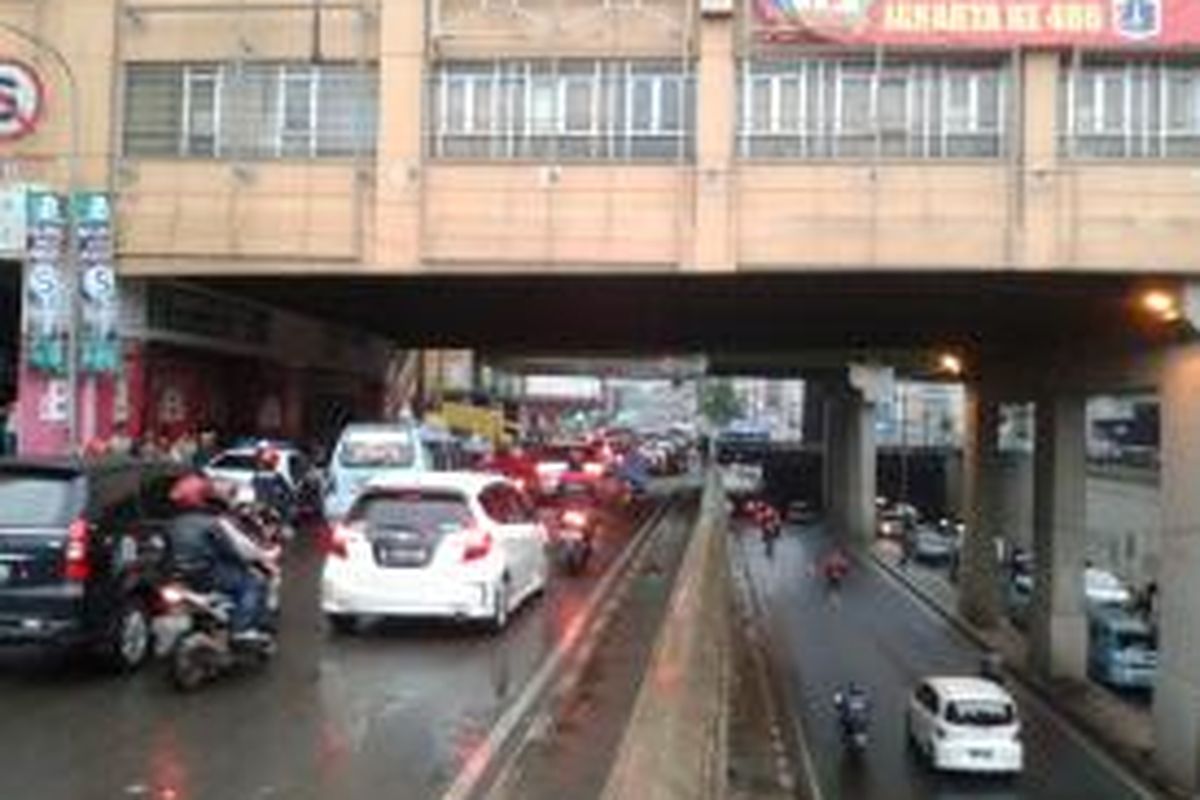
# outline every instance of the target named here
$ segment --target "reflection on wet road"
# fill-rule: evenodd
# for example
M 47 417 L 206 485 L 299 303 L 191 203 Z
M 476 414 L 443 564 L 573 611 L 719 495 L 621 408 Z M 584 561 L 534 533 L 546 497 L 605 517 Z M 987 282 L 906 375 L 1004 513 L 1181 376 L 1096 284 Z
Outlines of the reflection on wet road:
M 830 540 L 817 529 L 790 528 L 769 559 L 756 539 L 745 539 L 738 553 L 748 559 L 750 574 L 762 604 L 766 630 L 781 679 L 809 742 L 819 786 L 826 798 L 900 800 L 934 798 L 1024 798 L 1118 800 L 1143 796 L 1125 783 L 1105 760 L 1080 743 L 1046 708 L 1019 690 L 1014 690 L 1021 710 L 1026 763 L 1023 775 L 1008 779 L 957 777 L 934 774 L 907 749 L 903 714 L 909 691 L 920 678 L 932 674 L 975 674 L 980 654 L 950 628 L 869 567 L 857 566 L 838 597 L 831 597 L 812 567 L 830 547 Z M 844 757 L 837 731 L 832 699 L 836 689 L 851 679 L 869 688 L 875 702 L 869 751 L 859 760 Z
M 173 692 L 159 663 L 132 678 L 105 677 L 72 660 L 0 649 L 0 798 L 36 798 L 40 800 L 104 800 L 129 797 L 181 800 L 196 798 L 228 800 L 404 797 L 415 800 L 437 796 L 578 615 L 598 575 L 628 541 L 628 531 L 610 531 L 588 576 L 555 579 L 545 596 L 524 607 L 502 635 L 438 624 L 379 625 L 353 637 L 330 638 L 318 614 L 317 591 L 320 557 L 301 542 L 288 562 L 280 656 L 265 672 L 231 677 L 188 697 Z

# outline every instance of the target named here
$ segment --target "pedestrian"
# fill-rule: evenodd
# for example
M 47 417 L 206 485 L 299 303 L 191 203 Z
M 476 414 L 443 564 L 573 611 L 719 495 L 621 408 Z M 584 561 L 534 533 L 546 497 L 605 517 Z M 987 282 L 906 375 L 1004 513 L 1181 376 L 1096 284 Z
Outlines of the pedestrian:
M 132 442 L 126 431 L 123 423 L 117 423 L 114 427 L 113 435 L 110 439 L 109 446 L 111 452 L 116 455 L 127 456 L 131 455 L 132 446 Z
M 0 454 L 15 455 L 17 451 L 17 428 L 18 406 L 14 400 L 4 407 L 2 424 L 0 428 Z
M 1156 581 L 1150 580 L 1137 595 L 1135 606 L 1135 610 L 1145 619 L 1152 624 L 1156 621 L 1157 613 L 1157 585 Z
M 207 427 L 202 429 L 196 441 L 191 461 L 193 468 L 201 469 L 208 464 L 217 453 L 217 438 L 214 429 Z

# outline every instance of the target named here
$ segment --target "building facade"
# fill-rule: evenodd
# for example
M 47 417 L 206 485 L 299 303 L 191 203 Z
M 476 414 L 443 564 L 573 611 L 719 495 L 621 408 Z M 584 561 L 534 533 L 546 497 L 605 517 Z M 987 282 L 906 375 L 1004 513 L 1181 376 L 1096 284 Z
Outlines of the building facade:
M 1048 270 L 1189 272 L 1200 244 L 1196 159 L 1200 159 L 1200 62 L 1185 53 L 1200 27 L 1190 6 L 1177 0 L 843 0 L 297 0 L 221 3 L 210 0 L 0 0 L 0 183 L 103 193 L 112 200 L 114 263 L 124 286 L 151 286 L 167 278 L 230 275 L 642 272 L 690 274 L 822 270 Z M 24 370 L 18 383 L 46 396 L 46 382 Z M 117 398 L 130 390 L 113 384 L 95 395 Z M 8 250 L 10 272 L 31 258 Z

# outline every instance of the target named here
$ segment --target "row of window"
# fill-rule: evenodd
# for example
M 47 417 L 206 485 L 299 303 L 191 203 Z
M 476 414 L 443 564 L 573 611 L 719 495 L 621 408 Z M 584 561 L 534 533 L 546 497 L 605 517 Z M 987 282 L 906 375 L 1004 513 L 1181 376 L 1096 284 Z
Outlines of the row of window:
M 798 61 L 747 63 L 742 70 L 740 140 L 741 152 L 745 157 L 996 157 L 1003 153 L 1007 80 L 1000 63 L 971 65 L 937 62 L 914 62 L 886 65 L 866 60 L 807 59 Z
M 738 146 L 744 158 L 989 158 L 1004 155 L 1012 113 L 1009 68 L 1002 62 L 931 59 L 905 61 L 824 57 L 793 60 L 747 60 L 739 77 Z M 681 62 L 622 60 L 448 62 L 438 66 L 427 87 L 427 150 L 433 157 L 475 159 L 549 159 L 690 160 L 694 154 L 696 107 L 694 76 Z M 123 144 L 126 156 L 225 158 L 233 159 L 347 157 L 375 152 L 379 81 L 374 65 L 285 63 L 201 64 L 130 64 L 125 73 Z M 1059 95 L 1060 146 L 1066 156 L 1106 158 L 1200 158 L 1200 63 L 1145 59 L 1125 62 L 1089 61 L 1065 63 Z
M 347 64 L 263 63 L 237 63 L 229 64 L 130 64 L 125 73 L 124 152 L 131 156 L 164 156 L 256 159 L 286 157 L 344 157 L 374 152 L 377 102 L 376 70 Z
M 430 149 L 434 156 L 502 158 L 562 158 L 662 159 L 691 156 L 695 115 L 693 82 L 681 63 L 573 60 L 561 62 L 496 62 L 448 63 L 438 70 L 430 87 L 431 110 Z
M 1059 94 L 1060 108 L 1061 151 L 1068 156 L 1107 158 L 1200 158 L 1200 64 L 1156 61 L 1117 63 L 1093 63 L 1063 72 Z

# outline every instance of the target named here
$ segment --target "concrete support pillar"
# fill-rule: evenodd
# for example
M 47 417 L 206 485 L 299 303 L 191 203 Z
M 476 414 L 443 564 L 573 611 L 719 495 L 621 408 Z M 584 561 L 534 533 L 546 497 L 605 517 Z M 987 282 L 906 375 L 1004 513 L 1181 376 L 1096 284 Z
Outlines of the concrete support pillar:
M 837 519 L 836 492 L 835 493 L 833 463 L 835 459 L 833 453 L 833 433 L 836 411 L 833 399 L 826 393 L 823 397 L 821 407 L 822 420 L 821 425 L 822 457 L 822 494 L 821 501 L 822 509 L 828 521 L 836 524 Z
M 1015 152 L 1022 154 L 1013 178 L 1018 184 L 1010 194 L 1010 214 L 1015 223 L 1015 234 L 1011 255 L 1016 262 L 1028 266 L 1053 266 L 1061 263 L 1063 243 L 1059 238 L 1066 226 L 1045 223 L 1057 217 L 1059 201 L 1056 170 L 1058 155 L 1057 126 L 1060 56 L 1057 52 L 1024 50 L 1018 60 L 1016 96 L 1020 99 L 1020 143 L 1014 143 Z
M 380 43 L 379 64 L 380 81 L 374 213 L 363 220 L 364 258 L 367 264 L 390 270 L 409 271 L 418 269 L 424 256 L 422 241 L 424 195 L 428 178 L 428 167 L 422 163 L 423 108 L 427 26 L 425 2 L 388 2 L 382 4 L 377 35 Z
M 1159 639 L 1160 655 L 1154 700 L 1155 752 L 1160 766 L 1171 779 L 1191 794 L 1200 789 L 1200 623 L 1200 516 L 1200 345 L 1187 345 L 1170 354 L 1166 360 L 1160 385 L 1161 419 L 1161 465 L 1162 528 L 1159 594 L 1161 607 Z
M 1035 670 L 1044 677 L 1084 679 L 1086 675 L 1087 627 L 1083 588 L 1086 524 L 1086 397 L 1081 394 L 1057 394 L 1038 398 L 1036 405 L 1034 470 L 1034 520 L 1033 553 L 1035 569 L 1031 610 L 1030 661 Z
M 840 395 L 832 401 L 828 420 L 827 453 L 829 457 L 829 479 L 833 514 L 832 519 L 839 534 L 854 540 L 865 542 L 870 540 L 874 524 L 874 507 L 876 492 L 876 450 L 874 428 L 874 406 L 854 390 Z
M 998 461 L 997 434 L 999 419 L 999 406 L 994 400 L 985 396 L 980 385 L 968 385 L 965 396 L 962 500 L 966 530 L 960 551 L 959 574 L 959 610 L 964 617 L 975 625 L 986 628 L 994 626 L 1000 618 L 999 576 L 996 545 L 997 474 Z
M 691 268 L 700 271 L 730 271 L 736 269 L 737 261 L 734 218 L 734 192 L 737 92 L 736 24 L 733 17 L 704 17 L 699 25 L 697 76 L 697 160 L 691 252 L 683 256 L 689 259 Z

